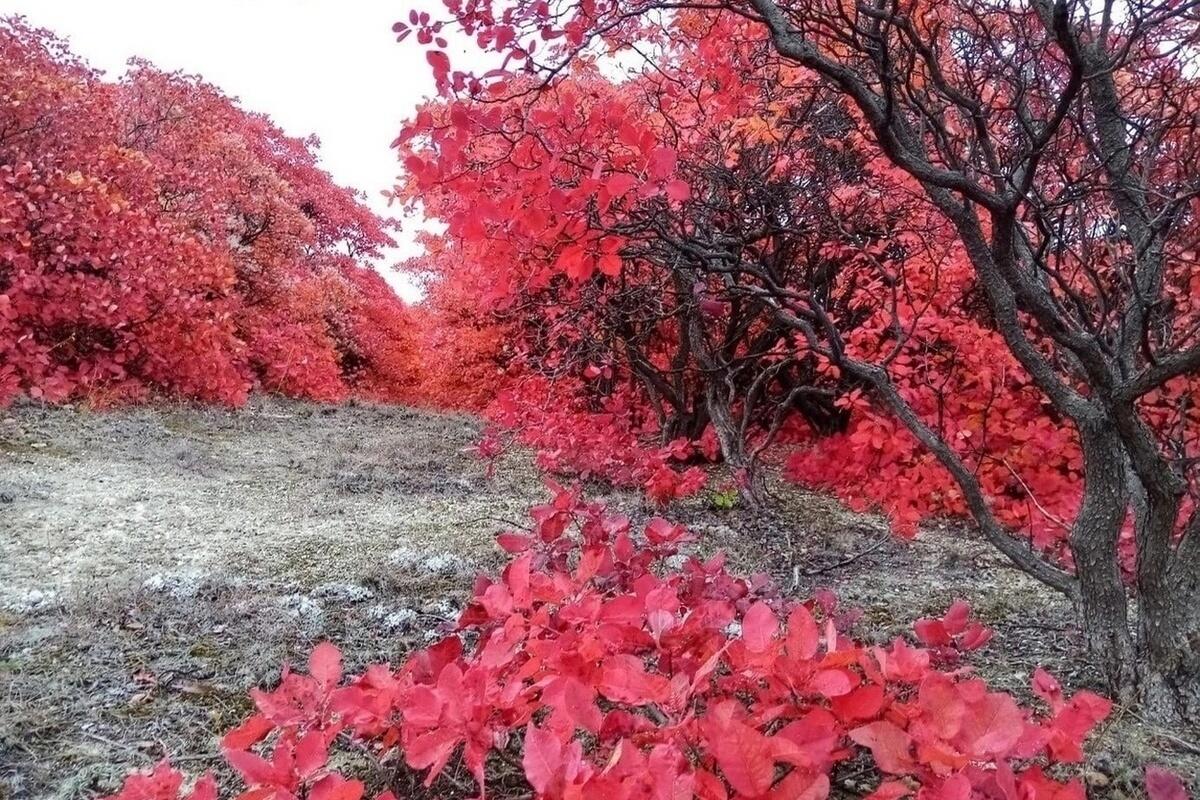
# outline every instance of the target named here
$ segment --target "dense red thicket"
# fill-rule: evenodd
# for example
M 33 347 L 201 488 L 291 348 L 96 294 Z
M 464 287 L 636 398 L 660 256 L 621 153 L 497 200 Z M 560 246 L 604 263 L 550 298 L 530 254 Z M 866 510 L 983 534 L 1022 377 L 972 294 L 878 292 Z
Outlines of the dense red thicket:
M 446 225 L 445 233 L 419 262 L 435 291 L 454 297 L 454 304 L 431 306 L 430 329 L 459 331 L 458 314 L 474 319 L 486 349 L 503 340 L 502 363 L 487 393 L 489 416 L 537 448 L 545 465 L 584 476 L 599 476 L 622 485 L 645 486 L 655 499 L 666 500 L 699 489 L 696 471 L 687 474 L 686 462 L 712 456 L 714 413 L 743 414 L 747 423 L 762 426 L 767 404 L 744 396 L 746 384 L 758 378 L 772 396 L 796 381 L 795 374 L 770 375 L 790 348 L 757 306 L 735 300 L 726 306 L 719 289 L 698 278 L 685 281 L 672 271 L 647 222 L 635 216 L 644 201 L 659 210 L 676 210 L 691 189 L 677 174 L 676 149 L 660 144 L 665 128 L 688 118 L 697 121 L 693 139 L 739 144 L 740 131 L 723 131 L 694 104 L 679 103 L 659 114 L 643 114 L 639 95 L 650 87 L 634 83 L 617 86 L 592 71 L 536 99 L 475 105 L 456 101 L 426 106 L 399 139 L 409 179 L 396 194 Z M 461 376 L 462 351 L 445 360 L 436 348 L 426 356 L 429 376 L 442 371 Z
M 788 474 L 887 510 L 903 532 L 930 514 L 969 512 L 984 537 L 1018 567 L 1078 604 L 1090 654 L 1115 692 L 1177 722 L 1200 714 L 1200 409 L 1200 306 L 1196 302 L 1200 191 L 1196 29 L 1189 10 L 1174 3 L 1097 9 L 1067 2 L 986 5 L 956 0 L 851 5 L 837 0 L 723 0 L 693 5 L 651 0 L 447 0 L 436 13 L 412 12 L 395 30 L 424 46 L 442 98 L 417 116 L 398 141 L 409 177 L 402 193 L 425 200 L 471 264 L 482 264 L 480 306 L 520 321 L 522 365 L 561 390 L 574 375 L 593 411 L 621 394 L 636 429 L 657 445 L 714 431 L 723 458 L 743 476 L 744 497 L 758 501 L 753 467 L 780 431 L 809 440 L 788 463 Z M 471 39 L 491 69 L 475 74 L 450 61 L 450 38 Z M 577 404 L 551 399 L 546 415 L 575 414 Z M 462 271 L 444 263 L 450 281 Z
M 833 490 L 858 508 L 880 507 L 904 534 L 932 515 L 967 515 L 968 506 L 952 475 L 861 382 L 833 367 L 815 342 L 771 323 L 772 302 L 816 294 L 849 357 L 883 365 L 899 393 L 975 473 L 999 520 L 1054 560 L 1071 562 L 1067 535 L 1082 498 L 1082 459 L 1076 433 L 1055 414 L 995 329 L 971 264 L 953 226 L 934 210 L 913 178 L 892 165 L 866 136 L 855 110 L 800 69 L 762 58 L 750 24 L 722 17 L 689 42 L 648 68 L 614 81 L 582 57 L 545 87 L 518 74 L 430 104 L 411 121 L 398 140 L 406 176 L 396 194 L 445 226 L 445 235 L 421 263 L 434 285 L 455 296 L 454 313 L 494 327 L 482 340 L 485 352 L 504 339 L 502 365 L 470 400 L 492 393 L 491 416 L 541 452 L 543 463 L 564 472 L 645 486 L 647 472 L 630 465 L 660 461 L 682 487 L 686 461 L 703 462 L 701 440 L 719 441 L 721 455 L 738 471 L 757 464 L 757 457 L 786 458 L 784 473 L 798 482 Z M 1143 399 L 1145 414 L 1162 431 L 1179 431 L 1189 453 L 1197 446 L 1196 381 L 1182 377 Z M 1172 271 L 1169 291 L 1182 327 L 1190 324 L 1189 272 Z M 460 351 L 442 363 L 435 348 L 425 359 L 429 375 L 471 361 Z M 663 448 L 681 437 L 694 446 L 672 446 L 681 459 L 662 459 Z M 1123 541 L 1126 566 L 1132 565 L 1132 525 Z M 685 32 L 701 20 L 684 14 L 677 23 Z M 447 317 L 435 311 L 427 323 L 436 331 Z M 763 450 L 770 442 L 796 445 Z
M 511 558 L 500 577 L 477 577 L 472 600 L 446 638 L 411 655 L 398 669 L 378 664 L 344 681 L 340 653 L 330 644 L 317 646 L 306 675 L 287 671 L 274 691 L 253 691 L 256 713 L 222 738 L 223 755 L 247 786 L 241 798 L 359 799 L 366 789 L 358 776 L 344 774 L 333 755 L 346 748 L 365 750 L 385 763 L 401 760 L 436 789 L 452 762 L 465 767 L 481 796 L 637 800 L 764 798 L 821 800 L 849 762 L 865 757 L 877 771 L 872 799 L 1083 800 L 1084 787 L 1068 768 L 1046 766 L 1081 762 L 1083 739 L 1110 712 L 1110 702 L 1084 690 L 1068 698 L 1053 678 L 1039 669 L 1032 682 L 1042 707 L 1035 712 L 972 676 L 960 653 L 986 644 L 988 634 L 959 602 L 942 618 L 920 620 L 915 629 L 929 650 L 900 638 L 877 647 L 856 642 L 842 629 L 856 619 L 829 596 L 805 603 L 783 599 L 762 576 L 747 581 L 728 573 L 720 555 L 705 561 L 677 554 L 691 536 L 684 527 L 655 518 L 637 535 L 628 520 L 553 484 L 553 500 L 532 510 L 530 530 L 501 533 L 497 541 Z M 133 776 L 118 796 L 121 800 L 175 800 L 183 778 L 164 764 L 150 776 Z M 204 778 L 188 797 L 203 800 L 217 796 L 212 778 Z
M 410 353 L 411 325 L 405 305 L 364 265 L 391 242 L 385 227 L 355 192 L 338 187 L 317 165 L 316 140 L 288 138 L 264 116 L 254 114 L 195 77 L 160 72 L 148 63 L 134 61 L 120 82 L 107 81 L 69 53 L 64 43 L 16 18 L 0 23 L 0 404 L 22 394 L 53 401 L 83 398 L 100 403 L 139 400 L 158 393 L 237 405 L 255 388 L 319 400 L 339 400 L 351 393 L 398 398 L 415 371 Z
M 422 302 L 411 309 L 416 332 L 413 341 L 421 368 L 414 378 L 412 395 L 415 402 L 438 409 L 454 409 L 478 412 L 484 410 L 516 372 L 513 331 L 504 322 L 480 311 L 475 302 L 477 295 L 473 286 L 459 282 L 439 280 L 430 265 L 438 261 L 443 248 L 452 245 L 424 234 L 423 240 L 427 253 L 406 263 L 407 271 L 426 280 L 426 292 Z
M 710 390 L 730 388 L 715 404 L 736 418 L 732 434 L 751 450 L 772 441 L 802 445 L 787 462 L 786 473 L 798 481 L 833 489 L 859 507 L 881 506 L 905 533 L 926 516 L 967 510 L 948 473 L 868 394 L 807 348 L 805 340 L 771 326 L 764 303 L 699 267 L 683 273 L 664 239 L 699 246 L 715 223 L 728 232 L 792 215 L 805 221 L 804 231 L 782 231 L 757 246 L 797 291 L 815 283 L 836 303 L 848 342 L 861 357 L 877 357 L 898 346 L 891 368 L 904 393 L 978 468 L 1008 524 L 1031 531 L 1037 547 L 1062 553 L 1065 520 L 1078 500 L 1078 452 L 1070 432 L 1049 418 L 1023 373 L 973 302 L 974 280 L 948 229 L 916 201 L 912 183 L 886 165 L 861 138 L 847 134 L 849 111 L 804 118 L 806 102 L 834 100 L 815 89 L 787 101 L 772 97 L 778 73 L 727 73 L 713 84 L 700 67 L 736 63 L 731 56 L 702 50 L 683 59 L 669 79 L 652 72 L 615 83 L 586 68 L 532 98 L 505 86 L 495 94 L 518 96 L 508 102 L 449 100 L 425 108 L 400 137 L 408 178 L 399 193 L 448 227 L 444 242 L 420 261 L 436 290 L 454 293 L 453 311 L 496 326 L 480 340 L 486 349 L 502 338 L 509 352 L 497 380 L 490 381 L 492 418 L 538 449 L 545 467 L 647 488 L 655 500 L 668 500 L 700 487 L 685 465 L 720 457 Z M 443 361 L 436 346 L 426 358 L 427 374 L 462 375 L 463 355 Z M 900 305 L 880 301 L 897 272 L 907 279 Z M 454 326 L 435 310 L 428 322 L 432 331 Z M 890 332 L 897 324 L 911 333 L 901 343 Z M 646 96 L 655 98 L 652 114 L 643 111 Z
M 553 383 L 542 378 L 531 376 L 510 382 L 487 409 L 488 418 L 520 444 L 535 449 L 537 466 L 553 474 L 570 474 L 584 479 L 595 478 L 622 487 L 640 488 L 651 501 L 662 504 L 695 494 L 707 484 L 707 474 L 701 466 L 689 463 L 717 461 L 716 442 L 708 435 L 695 442 L 681 437 L 656 447 L 647 443 L 657 438 L 658 428 L 633 391 L 615 391 L 593 398 L 579 381 L 565 378 Z M 503 435 L 492 431 L 485 440 L 482 455 L 487 455 L 487 444 L 498 436 L 501 447 L 505 444 Z

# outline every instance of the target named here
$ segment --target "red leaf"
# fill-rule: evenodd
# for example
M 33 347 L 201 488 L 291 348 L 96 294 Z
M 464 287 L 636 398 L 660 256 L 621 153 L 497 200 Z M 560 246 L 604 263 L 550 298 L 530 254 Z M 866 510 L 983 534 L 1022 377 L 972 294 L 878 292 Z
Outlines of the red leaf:
M 639 181 L 636 177 L 627 173 L 615 173 L 608 178 L 605 187 L 612 197 L 618 197 L 622 196 L 637 185 Z
M 496 540 L 499 546 L 508 553 L 515 554 L 522 553 L 529 549 L 532 543 L 532 537 L 526 535 L 513 532 L 506 532 L 497 535 Z
M 217 800 L 218 796 L 216 781 L 211 773 L 206 772 L 195 784 L 192 791 L 187 796 L 187 800 Z
M 729 720 L 726 724 L 714 729 L 709 738 L 708 744 L 728 782 L 739 793 L 748 797 L 756 797 L 765 793 L 771 786 L 774 780 L 775 772 L 769 740 L 755 729 L 736 720 Z
M 744 616 L 742 627 L 742 636 L 749 651 L 757 653 L 764 652 L 770 648 L 774 637 L 778 629 L 778 620 L 771 608 L 765 602 L 759 601 L 751 606 Z
M 323 642 L 314 649 L 309 660 L 309 674 L 325 687 L 335 686 L 340 682 L 342 673 L 342 663 L 340 650 L 330 642 Z
M 686 202 L 691 196 L 691 187 L 687 182 L 679 179 L 674 179 L 667 182 L 665 186 L 665 193 L 670 200 L 677 202 Z
M 295 754 L 295 772 L 302 779 L 308 779 L 326 764 L 329 756 L 328 751 L 330 742 L 333 737 L 323 730 L 310 730 L 302 736 L 297 744 Z
M 221 740 L 221 748 L 226 749 L 245 750 L 260 741 L 275 728 L 274 724 L 261 714 L 254 714 L 239 725 L 227 732 Z
M 819 629 L 810 611 L 804 605 L 798 605 L 790 612 L 787 623 L 787 652 L 794 658 L 805 660 L 810 660 L 814 658 L 818 651 L 820 635 Z
M 777 758 L 802 767 L 819 771 L 827 769 L 835 760 L 835 752 L 841 747 L 843 732 L 835 717 L 824 709 L 815 708 L 802 717 L 784 726 L 771 740 L 777 747 Z M 781 744 L 784 740 L 791 745 L 787 751 Z
M 1051 710 L 1056 712 L 1064 706 L 1064 700 L 1061 685 L 1052 675 L 1041 667 L 1037 667 L 1034 672 L 1032 680 L 1032 688 L 1035 694 L 1042 699 L 1050 706 Z
M 958 644 L 961 649 L 967 651 L 977 650 L 985 646 L 993 637 L 994 633 L 991 629 L 984 626 L 978 622 L 972 621 L 966 627 L 960 636 Z
M 653 544 L 659 545 L 679 542 L 687 538 L 688 532 L 684 526 L 672 523 L 665 519 L 656 517 L 647 524 L 645 531 L 648 540 Z
M 595 260 L 582 244 L 576 243 L 564 248 L 557 259 L 556 267 L 572 279 L 578 281 L 585 280 L 591 276 L 595 269 Z
M 602 253 L 596 261 L 596 268 L 603 274 L 612 277 L 620 275 L 623 266 L 623 262 L 619 253 L 615 251 L 607 251 Z
M 547 687 L 542 696 L 543 701 L 555 709 L 569 723 L 571 734 L 577 727 L 597 734 L 604 721 L 604 717 L 595 702 L 595 691 L 581 681 L 573 677 L 565 677 L 557 679 Z
M 913 764 L 911 753 L 913 741 L 909 734 L 890 721 L 880 720 L 852 730 L 849 735 L 853 741 L 870 749 L 876 764 L 882 771 L 892 774 L 905 774 L 911 771 Z
M 675 149 L 661 145 L 652 151 L 649 162 L 649 170 L 651 179 L 662 181 L 668 179 L 674 174 L 677 163 L 677 155 Z
M 360 800 L 364 792 L 364 784 L 357 780 L 348 780 L 337 774 L 329 774 L 316 783 L 308 794 L 309 800 Z
M 612 700 L 633 705 L 641 705 L 660 702 L 668 695 L 670 688 L 669 682 L 661 676 L 647 673 L 641 660 L 634 655 L 616 655 L 605 659 L 598 687 L 601 693 Z
M 405 748 L 405 756 L 409 765 L 416 769 L 429 768 L 430 772 L 425 784 L 429 785 L 444 768 L 460 740 L 459 733 L 450 729 L 440 728 L 418 736 Z
M 869 719 L 878 715 L 882 710 L 884 704 L 885 696 L 883 687 L 873 684 L 858 687 L 845 695 L 833 698 L 830 705 L 835 714 L 845 721 L 850 722 Z
M 769 795 L 770 800 L 825 800 L 829 797 L 830 785 L 829 778 L 823 774 L 814 775 L 802 770 L 793 770 L 771 790 Z
M 522 761 L 526 777 L 536 793 L 543 795 L 548 793 L 561 769 L 563 754 L 562 744 L 553 732 L 530 725 L 526 728 L 524 740 L 524 749 Z
M 1004 757 L 1026 732 L 1024 715 L 1012 697 L 999 693 L 987 693 L 979 700 L 970 704 L 962 722 L 960 737 L 965 750 L 976 756 Z
M 256 754 L 239 750 L 230 750 L 224 754 L 226 760 L 244 779 L 248 786 L 275 785 L 278 779 L 274 766 Z
M 828 669 L 817 672 L 810 681 L 809 689 L 828 698 L 839 697 L 848 694 L 853 688 L 853 683 L 849 675 L 845 670 L 837 669 Z
M 697 800 L 728 800 L 728 793 L 722 781 L 715 774 L 703 769 L 698 769 L 694 774 L 694 790 Z
M 949 608 L 943 617 L 942 621 L 945 629 L 951 636 L 955 636 L 964 631 L 970 616 L 970 606 L 965 600 L 956 600 Z
M 940 620 L 924 618 L 916 621 L 913 626 L 917 638 L 928 647 L 945 647 L 953 644 L 953 640 Z
M 890 780 L 880 784 L 878 788 L 863 800 L 898 800 L 914 793 L 906 784 L 900 781 Z
M 505 571 L 505 575 L 514 606 L 519 609 L 527 608 L 532 600 L 530 589 L 530 576 L 533 554 L 526 553 L 509 564 Z
M 1190 800 L 1188 792 L 1181 779 L 1174 773 L 1160 766 L 1151 764 L 1145 768 L 1145 788 L 1149 800 Z

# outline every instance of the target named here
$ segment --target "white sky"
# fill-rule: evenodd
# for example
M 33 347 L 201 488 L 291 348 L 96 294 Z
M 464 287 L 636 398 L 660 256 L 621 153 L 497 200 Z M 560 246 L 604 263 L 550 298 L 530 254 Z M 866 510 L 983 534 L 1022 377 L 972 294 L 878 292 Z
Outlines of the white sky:
M 395 217 L 378 192 L 391 187 L 399 168 L 390 146 L 403 120 L 433 88 L 423 50 L 410 40 L 397 44 L 391 25 L 406 16 L 414 0 L 206 0 L 197 3 L 166 0 L 0 0 L 0 15 L 23 14 L 36 26 L 48 28 L 69 39 L 73 50 L 114 79 L 122 73 L 127 59 L 139 55 L 166 69 L 197 73 L 241 101 L 244 108 L 266 113 L 290 135 L 318 134 L 323 165 L 339 183 L 365 190 L 379 213 Z M 408 235 L 418 221 L 406 222 L 400 246 L 379 269 L 406 299 L 419 297 L 419 289 L 387 266 L 416 250 Z

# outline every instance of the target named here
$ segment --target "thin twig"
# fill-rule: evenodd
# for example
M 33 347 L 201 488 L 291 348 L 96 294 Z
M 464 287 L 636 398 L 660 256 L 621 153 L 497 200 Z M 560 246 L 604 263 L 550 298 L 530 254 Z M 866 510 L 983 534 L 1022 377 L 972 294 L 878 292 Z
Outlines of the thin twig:
M 1135 712 L 1128 710 L 1125 712 L 1151 729 L 1154 734 L 1162 737 L 1172 742 L 1185 751 L 1196 755 L 1200 755 L 1200 745 L 1170 732 L 1158 725 L 1149 721 Z
M 1026 493 L 1033 504 L 1045 517 L 1065 531 L 1070 532 L 1071 528 L 1066 522 L 1046 509 L 1039 501 L 1027 484 L 1005 458 L 1000 458 L 999 461 L 1004 465 Z
M 116 741 L 87 730 L 81 732 L 86 736 L 100 742 L 116 748 L 132 752 L 139 752 L 138 748 L 129 744 Z
M 839 562 L 812 570 L 808 570 L 803 573 L 804 576 L 811 577 L 825 573 L 848 566 L 863 557 L 875 551 L 891 538 L 891 534 L 886 534 L 878 539 L 868 547 L 862 551 Z

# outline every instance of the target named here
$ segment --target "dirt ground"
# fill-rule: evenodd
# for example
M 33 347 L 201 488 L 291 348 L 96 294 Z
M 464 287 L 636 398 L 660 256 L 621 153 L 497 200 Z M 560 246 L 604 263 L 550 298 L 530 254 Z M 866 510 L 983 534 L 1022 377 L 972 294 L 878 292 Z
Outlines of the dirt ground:
M 165 756 L 193 773 L 219 764 L 215 738 L 248 713 L 247 689 L 275 681 L 282 661 L 302 662 L 314 643 L 328 638 L 343 647 L 350 669 L 403 656 L 455 615 L 475 572 L 499 563 L 490 536 L 546 496 L 526 457 L 509 455 L 491 481 L 467 449 L 479 429 L 472 418 L 366 405 L 328 407 L 269 400 L 235 412 L 179 406 L 107 412 L 26 406 L 0 413 L 0 798 L 89 798 L 115 789 L 124 773 Z M 771 514 L 716 509 L 706 496 L 682 504 L 670 513 L 702 535 L 701 550 L 725 549 L 743 572 L 765 571 L 799 595 L 827 586 L 865 613 L 858 634 L 883 641 L 906 631 L 913 620 L 964 596 L 998 636 L 972 663 L 990 681 L 1025 697 L 1033 666 L 1043 664 L 1072 688 L 1092 686 L 1069 609 L 1060 599 L 1002 563 L 986 545 L 957 526 L 933 526 L 912 544 L 895 540 L 878 518 L 850 513 L 827 497 L 779 487 Z M 1169 731 L 1120 709 L 1093 744 L 1085 775 L 1094 796 L 1139 797 L 1140 769 L 1148 761 L 1166 764 L 1183 776 L 1200 775 L 1197 731 Z M 638 519 L 652 514 L 636 496 L 595 489 L 612 505 Z M 848 778 L 841 788 L 852 796 L 859 788 Z

